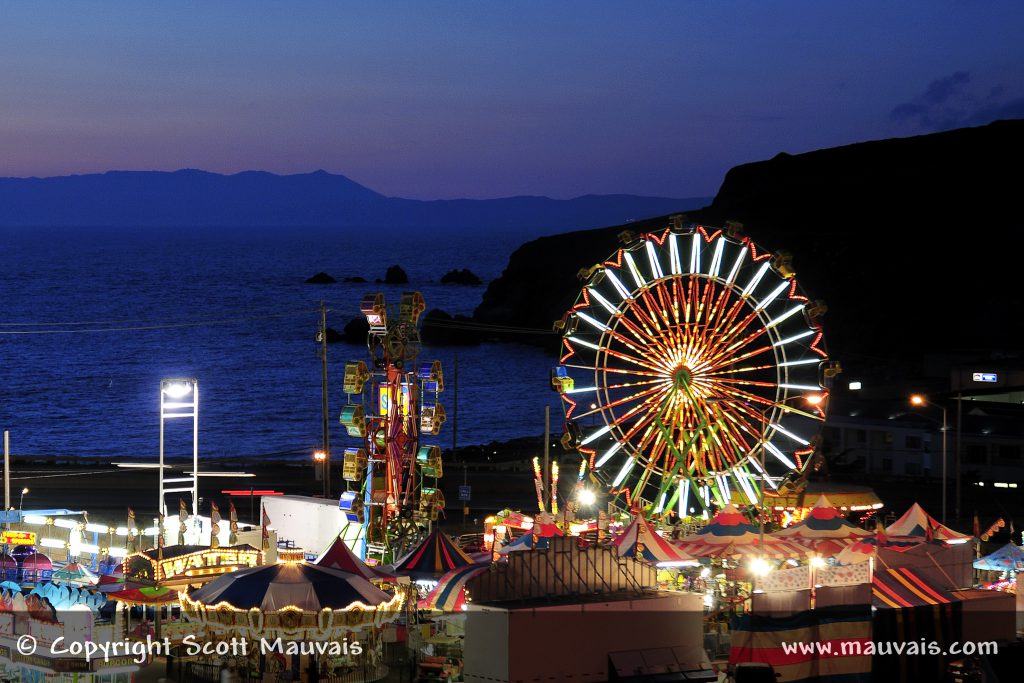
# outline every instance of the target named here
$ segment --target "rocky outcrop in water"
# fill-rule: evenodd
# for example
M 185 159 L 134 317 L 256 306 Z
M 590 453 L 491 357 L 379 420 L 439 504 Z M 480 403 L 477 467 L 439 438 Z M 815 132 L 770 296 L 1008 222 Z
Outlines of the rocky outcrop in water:
M 482 280 L 474 273 L 468 269 L 462 269 L 460 270 L 454 269 L 443 275 L 440 281 L 443 284 L 451 284 L 477 286 L 482 284 Z
M 398 265 L 393 265 L 388 268 L 382 283 L 389 284 L 407 284 L 409 280 L 407 273 Z
M 304 283 L 311 284 L 333 284 L 337 282 L 335 278 L 324 272 L 319 272 L 314 275 L 306 279 Z
M 479 345 L 481 340 L 472 318 L 461 315 L 452 315 L 440 309 L 431 309 L 423 316 L 421 328 L 421 339 L 424 344 L 439 346 L 466 346 Z

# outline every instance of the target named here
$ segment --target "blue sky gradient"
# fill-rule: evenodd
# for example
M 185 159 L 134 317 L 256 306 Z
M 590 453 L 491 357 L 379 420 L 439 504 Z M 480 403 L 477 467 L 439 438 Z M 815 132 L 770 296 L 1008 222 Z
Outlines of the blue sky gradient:
M 422 199 L 540 194 L 564 198 L 593 192 L 678 196 L 714 195 L 726 170 L 737 163 L 865 140 L 912 134 L 1024 116 L 1024 2 L 914 2 L 432 2 L 0 3 L 0 176 L 44 176 L 112 170 L 171 170 L 188 167 L 228 173 L 254 168 L 289 174 L 321 169 L 343 174 L 384 194 Z

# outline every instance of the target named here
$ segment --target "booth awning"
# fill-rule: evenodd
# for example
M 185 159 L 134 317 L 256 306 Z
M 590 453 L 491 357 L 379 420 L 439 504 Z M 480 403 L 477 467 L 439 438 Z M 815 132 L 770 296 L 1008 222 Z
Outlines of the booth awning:
M 955 602 L 956 598 L 948 591 L 937 586 L 909 567 L 900 567 L 875 572 L 872 587 L 874 605 L 879 608 L 900 608 L 942 604 Z

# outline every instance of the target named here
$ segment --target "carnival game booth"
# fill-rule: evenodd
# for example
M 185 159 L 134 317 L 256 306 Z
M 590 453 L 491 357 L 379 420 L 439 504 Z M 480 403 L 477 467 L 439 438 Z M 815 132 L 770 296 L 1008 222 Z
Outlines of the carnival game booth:
M 107 592 L 109 598 L 120 605 L 115 621 L 125 635 L 131 638 L 166 637 L 176 644 L 190 633 L 189 628 L 178 616 L 178 589 L 200 586 L 223 574 L 261 565 L 263 553 L 252 545 L 213 547 L 190 545 L 174 545 L 131 554 L 125 558 L 122 581 L 99 586 L 99 590 Z
M 122 641 L 113 625 L 104 619 L 101 612 L 107 596 L 86 588 L 45 582 L 37 585 L 27 595 L 16 585 L 0 584 L 0 665 L 9 680 L 37 682 L 78 683 L 130 683 L 141 664 L 133 660 L 141 656 L 143 663 L 147 660 L 146 653 L 87 660 L 84 656 L 61 652 L 65 648 L 57 646 L 58 641 L 101 644 Z M 18 649 L 18 639 L 27 636 L 34 638 L 37 645 L 36 653 L 26 654 Z
M 385 593 L 360 576 L 304 562 L 299 551 L 295 553 L 281 553 L 281 561 L 276 564 L 244 569 L 219 577 L 189 594 L 181 593 L 180 599 L 185 615 L 203 638 L 224 642 L 240 637 L 251 643 L 269 642 L 273 647 L 266 653 L 256 646 L 243 655 L 210 656 L 189 661 L 187 666 L 195 677 L 211 679 L 225 662 L 253 678 L 268 674 L 290 675 L 293 681 L 315 672 L 319 680 L 374 681 L 387 675 L 388 669 L 382 660 L 381 627 L 399 616 L 403 601 L 402 595 Z M 322 643 L 321 651 L 311 652 L 308 643 Z
M 581 544 L 578 537 L 564 536 L 551 539 L 549 549 L 510 553 L 505 561 L 480 569 L 464 583 L 471 600 L 466 605 L 464 678 L 467 683 L 522 680 L 593 681 L 614 680 L 616 676 L 672 673 L 676 680 L 717 680 L 699 644 L 702 630 L 702 600 L 699 594 L 656 590 L 656 567 L 620 556 L 614 547 Z

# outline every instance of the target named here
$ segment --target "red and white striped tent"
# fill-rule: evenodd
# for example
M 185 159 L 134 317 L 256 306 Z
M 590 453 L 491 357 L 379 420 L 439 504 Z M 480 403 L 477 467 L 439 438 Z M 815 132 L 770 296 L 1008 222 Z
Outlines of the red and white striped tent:
M 621 557 L 635 557 L 660 566 L 691 564 L 696 564 L 696 559 L 674 546 L 670 542 L 659 535 L 642 514 L 636 514 L 630 524 L 613 542 Z

